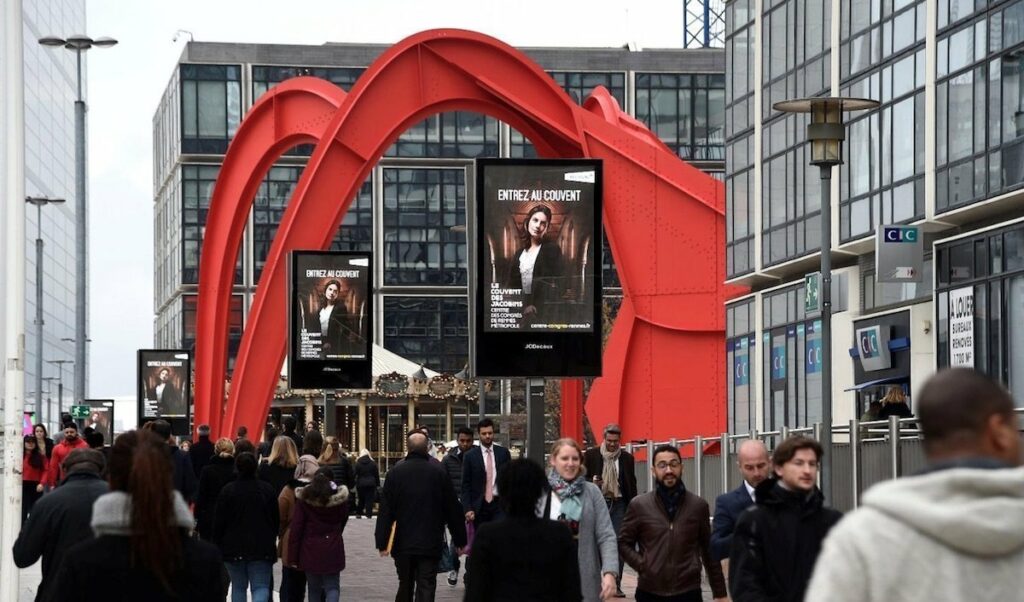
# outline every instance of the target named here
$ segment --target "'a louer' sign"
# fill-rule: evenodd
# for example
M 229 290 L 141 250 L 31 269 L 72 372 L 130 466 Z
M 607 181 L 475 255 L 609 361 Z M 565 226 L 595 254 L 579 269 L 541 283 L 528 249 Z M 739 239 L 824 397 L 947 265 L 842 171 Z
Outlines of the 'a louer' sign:
M 953 367 L 957 366 L 974 367 L 974 328 L 973 287 L 966 287 L 950 291 L 949 296 L 949 365 Z

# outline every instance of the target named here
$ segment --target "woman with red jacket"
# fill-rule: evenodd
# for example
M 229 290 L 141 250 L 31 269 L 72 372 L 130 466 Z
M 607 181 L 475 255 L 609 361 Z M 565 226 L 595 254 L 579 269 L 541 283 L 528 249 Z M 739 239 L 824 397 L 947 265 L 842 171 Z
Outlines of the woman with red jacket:
M 287 565 L 305 572 L 308 586 L 309 600 L 320 600 L 323 591 L 326 602 L 338 602 L 340 593 L 340 573 L 345 567 L 345 554 L 342 534 L 348 519 L 348 489 L 343 485 L 337 485 L 331 481 L 332 472 L 329 466 L 318 469 L 310 484 L 295 491 L 296 503 L 289 531 Z
M 34 435 L 24 436 L 23 473 L 22 514 L 22 525 L 25 522 L 34 504 L 43 493 L 43 487 L 48 465 L 48 461 L 44 451 L 39 448 L 38 441 Z

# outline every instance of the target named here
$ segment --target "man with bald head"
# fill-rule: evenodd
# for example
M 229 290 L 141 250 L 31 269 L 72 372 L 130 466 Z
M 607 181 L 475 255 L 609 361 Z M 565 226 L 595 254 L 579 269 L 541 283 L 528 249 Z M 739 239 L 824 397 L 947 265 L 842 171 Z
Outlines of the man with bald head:
M 447 471 L 438 461 L 431 462 L 427 435 L 418 429 L 407 433 L 407 456 L 389 471 L 385 479 L 381 509 L 375 531 L 376 546 L 382 558 L 389 554 L 393 557 L 399 580 L 396 602 L 434 601 L 436 587 L 436 575 L 442 552 L 444 530 L 447 525 L 453 543 L 460 552 L 467 542 L 465 524 L 462 509 Z M 393 527 L 395 537 L 389 544 Z
M 941 371 L 923 384 L 915 404 L 929 467 L 919 474 L 880 483 L 863 494 L 861 506 L 842 521 L 826 538 L 805 599 L 810 602 L 861 602 L 897 600 L 906 601 L 1020 600 L 1024 585 L 1024 472 L 1021 466 L 1020 426 L 1013 399 L 1001 384 L 970 368 L 954 368 Z
M 767 450 L 763 442 L 759 440 L 746 440 L 740 445 L 737 455 L 737 464 L 743 477 L 743 483 L 735 489 L 716 498 L 715 511 L 713 522 L 713 530 L 710 541 L 712 558 L 723 563 L 723 570 L 727 573 L 733 532 L 739 515 L 755 502 L 755 488 L 769 476 L 771 464 Z

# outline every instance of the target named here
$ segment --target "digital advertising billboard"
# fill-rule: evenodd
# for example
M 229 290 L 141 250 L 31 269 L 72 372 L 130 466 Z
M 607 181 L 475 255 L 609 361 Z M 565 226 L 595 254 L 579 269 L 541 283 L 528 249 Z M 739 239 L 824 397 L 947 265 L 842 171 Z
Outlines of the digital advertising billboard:
M 168 418 L 187 419 L 190 413 L 191 401 L 190 377 L 191 373 L 191 356 L 187 350 L 138 350 L 138 366 L 137 379 L 139 424 L 158 418 Z
M 372 349 L 372 254 L 359 252 L 295 251 L 291 253 L 289 298 L 290 326 L 288 365 L 289 386 L 294 389 L 345 388 L 370 388 L 372 379 L 371 361 Z
M 84 399 L 82 405 L 88 406 L 89 412 L 88 416 L 82 420 L 83 428 L 90 427 L 103 435 L 105 445 L 112 445 L 114 433 L 114 399 Z
M 492 377 L 533 376 L 568 377 L 601 375 L 601 336 L 602 162 L 588 159 L 552 160 L 485 159 L 476 161 L 476 266 L 474 314 L 474 356 L 476 375 Z

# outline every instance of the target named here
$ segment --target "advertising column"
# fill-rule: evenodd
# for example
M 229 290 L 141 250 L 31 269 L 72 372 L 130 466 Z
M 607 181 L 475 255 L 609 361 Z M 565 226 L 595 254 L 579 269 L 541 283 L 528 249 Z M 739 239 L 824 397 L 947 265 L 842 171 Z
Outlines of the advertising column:
M 474 321 L 476 375 L 494 377 L 569 377 L 596 376 L 601 374 L 601 273 L 598 253 L 602 247 L 601 206 L 602 173 L 600 160 L 477 160 L 477 263 Z

